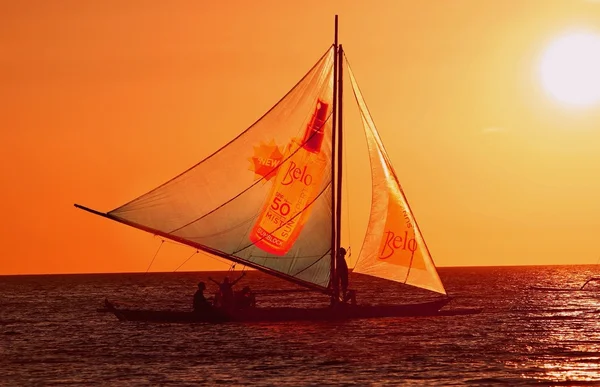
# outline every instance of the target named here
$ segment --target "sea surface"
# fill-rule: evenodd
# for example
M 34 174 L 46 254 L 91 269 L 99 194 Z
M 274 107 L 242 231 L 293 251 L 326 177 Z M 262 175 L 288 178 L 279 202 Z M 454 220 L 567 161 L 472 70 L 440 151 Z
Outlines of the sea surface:
M 600 273 L 600 266 L 541 266 L 535 267 L 440 268 L 440 274 L 449 294 L 455 298 L 446 308 L 484 307 L 479 315 L 372 319 L 331 322 L 175 324 L 120 322 L 112 314 L 97 312 L 106 297 L 126 305 L 189 310 L 197 282 L 211 277 L 220 280 L 226 275 L 237 277 L 240 272 L 8 276 L 0 277 L 0 385 L 12 386 L 97 385 L 230 385 L 253 386 L 396 385 L 600 385 L 600 283 L 589 285 L 589 291 L 560 292 L 548 290 L 531 290 L 530 286 L 578 288 L 589 278 Z M 328 303 L 326 297 L 312 293 L 272 292 L 296 287 L 258 272 L 250 272 L 237 286 L 248 285 L 257 292 L 259 305 L 322 305 Z M 374 304 L 421 300 L 430 296 L 428 292 L 353 274 L 350 286 L 358 290 L 358 302 Z M 207 290 L 214 291 L 217 287 L 210 282 Z

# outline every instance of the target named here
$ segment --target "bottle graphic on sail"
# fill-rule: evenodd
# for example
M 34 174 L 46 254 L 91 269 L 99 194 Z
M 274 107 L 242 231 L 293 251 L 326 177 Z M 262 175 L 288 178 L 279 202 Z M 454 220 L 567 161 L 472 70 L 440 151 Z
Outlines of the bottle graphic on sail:
M 267 199 L 250 234 L 250 239 L 256 246 L 265 251 L 280 256 L 286 254 L 295 242 L 308 218 L 312 208 L 312 204 L 318 194 L 321 181 L 326 170 L 328 160 L 321 150 L 329 105 L 318 98 L 315 110 L 307 126 L 302 141 L 295 137 L 287 147 L 285 154 L 285 162 L 279 166 L 279 170 Z

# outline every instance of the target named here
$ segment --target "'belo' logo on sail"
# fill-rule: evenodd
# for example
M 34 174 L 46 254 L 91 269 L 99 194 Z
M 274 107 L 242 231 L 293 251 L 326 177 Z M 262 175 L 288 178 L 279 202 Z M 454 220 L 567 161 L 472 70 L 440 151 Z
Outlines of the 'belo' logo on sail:
M 385 232 L 384 240 L 383 241 L 380 256 L 379 258 L 383 260 L 389 258 L 393 256 L 397 250 L 407 251 L 411 251 L 413 254 L 417 249 L 417 242 L 412 235 L 409 239 L 408 231 L 404 231 L 404 237 L 396 235 L 393 231 L 390 230 Z
M 291 161 L 288 169 L 284 177 L 281 182 L 282 185 L 290 185 L 295 181 L 299 181 L 303 183 L 307 186 L 311 184 L 313 179 L 311 175 L 307 173 L 307 166 L 301 169 L 294 163 L 296 162 Z

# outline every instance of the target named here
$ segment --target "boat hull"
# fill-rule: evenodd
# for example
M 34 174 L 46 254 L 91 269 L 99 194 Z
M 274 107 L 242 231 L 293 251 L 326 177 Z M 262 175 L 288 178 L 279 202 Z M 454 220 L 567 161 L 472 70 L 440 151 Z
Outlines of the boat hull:
M 246 322 L 308 321 L 328 321 L 367 318 L 426 316 L 469 314 L 479 313 L 482 309 L 457 309 L 445 311 L 440 311 L 451 299 L 442 299 L 434 301 L 421 303 L 390 305 L 379 305 L 375 306 L 361 305 L 354 306 L 341 304 L 337 307 L 313 308 L 278 307 L 253 308 L 229 313 L 216 309 L 201 313 L 186 311 L 180 311 L 121 309 L 114 307 L 108 308 L 120 321 L 136 321 L 182 323 L 205 322 L 227 322 L 231 321 Z

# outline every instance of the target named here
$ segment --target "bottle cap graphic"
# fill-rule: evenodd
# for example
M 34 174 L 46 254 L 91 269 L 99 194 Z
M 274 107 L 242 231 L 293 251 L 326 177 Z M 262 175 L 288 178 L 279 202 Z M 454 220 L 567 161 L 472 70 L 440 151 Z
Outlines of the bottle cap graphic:
M 315 110 L 307 127 L 302 142 L 305 149 L 311 152 L 316 153 L 320 152 L 324 136 L 324 128 L 327 117 L 329 104 L 319 99 L 318 98 Z

